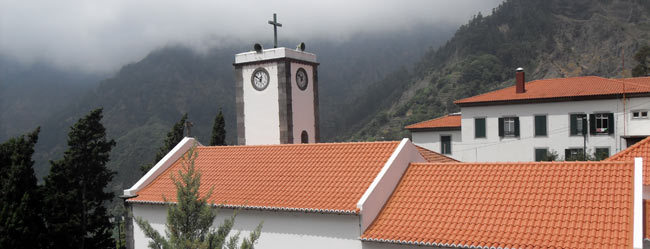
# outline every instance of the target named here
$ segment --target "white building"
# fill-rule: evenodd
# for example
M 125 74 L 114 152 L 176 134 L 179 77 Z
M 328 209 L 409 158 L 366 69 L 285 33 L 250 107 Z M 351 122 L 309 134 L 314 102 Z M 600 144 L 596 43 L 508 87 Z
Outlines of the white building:
M 454 139 L 457 135 L 449 131 L 441 131 L 437 128 L 426 128 L 427 121 L 405 127 L 411 130 L 414 143 L 434 151 L 443 153 L 439 141 L 443 136 L 450 135 L 452 139 L 450 155 L 460 161 L 475 162 L 502 161 L 538 161 L 546 159 L 550 153 L 556 153 L 561 158 L 570 159 L 582 156 L 584 149 L 601 159 L 606 158 L 650 135 L 650 120 L 647 115 L 650 110 L 650 77 L 619 79 L 609 79 L 593 76 L 540 80 L 525 83 L 524 72 L 518 71 L 517 85 L 456 101 L 462 113 L 459 132 L 460 138 Z
M 246 235 L 263 221 L 263 228 L 256 248 L 354 248 L 375 249 L 386 248 L 405 249 L 426 247 L 431 248 L 639 248 L 643 237 L 642 214 L 641 161 L 570 163 L 563 162 L 467 164 L 415 145 L 408 140 L 388 142 L 318 143 L 318 93 L 315 55 L 282 48 L 238 54 L 235 59 L 239 146 L 202 146 L 194 138 L 185 138 L 132 187 L 124 191 L 125 202 L 132 216 L 145 218 L 160 234 L 165 234 L 166 206 L 176 202 L 176 189 L 171 177 L 181 169 L 184 155 L 193 147 L 198 154 L 194 166 L 202 175 L 199 192 L 202 196 L 213 189 L 209 202 L 222 209 L 215 226 L 239 209 L 233 231 Z M 478 106 L 464 108 L 462 116 L 454 115 L 435 121 L 437 128 L 428 130 L 440 138 L 450 136 L 438 142 L 425 143 L 461 159 L 466 156 L 464 144 L 468 122 L 479 118 Z M 126 224 L 128 248 L 146 248 L 149 240 L 130 217 Z M 485 109 L 485 137 L 492 140 L 494 121 L 500 118 L 497 111 Z M 647 127 L 626 124 L 637 133 L 643 133 Z M 519 115 L 522 125 L 516 134 L 524 134 L 525 115 Z M 529 111 L 536 114 L 545 113 L 553 120 L 551 111 Z M 627 101 L 622 102 L 645 108 L 646 104 Z M 637 150 L 621 158 L 640 155 Z M 553 134 L 554 126 L 548 125 L 548 135 Z M 502 139 L 523 140 L 520 136 Z
M 442 117 L 413 124 L 405 127 L 412 132 L 412 140 L 414 144 L 437 152 L 441 154 L 449 156 L 456 159 L 460 157 L 457 149 L 461 142 L 461 113 L 454 113 Z

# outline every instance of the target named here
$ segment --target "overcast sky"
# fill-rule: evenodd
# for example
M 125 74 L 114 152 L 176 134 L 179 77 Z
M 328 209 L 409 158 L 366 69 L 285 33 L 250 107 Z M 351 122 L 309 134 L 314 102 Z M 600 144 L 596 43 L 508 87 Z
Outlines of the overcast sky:
M 279 30 L 279 37 L 287 39 L 346 39 L 360 31 L 371 32 L 393 31 L 412 27 L 419 24 L 461 25 L 478 12 L 489 14 L 502 0 L 363 0 L 273 1 L 269 0 L 255 1 L 232 0 L 228 1 L 204 0 L 0 0 L 0 55 L 10 56 L 25 63 L 42 62 L 53 63 L 62 68 L 92 72 L 106 72 L 114 70 L 127 63 L 139 60 L 152 50 L 166 45 L 185 44 L 200 49 L 236 42 L 254 43 L 261 42 L 269 47 L 272 42 L 272 28 L 267 22 L 275 12 L 283 26 Z

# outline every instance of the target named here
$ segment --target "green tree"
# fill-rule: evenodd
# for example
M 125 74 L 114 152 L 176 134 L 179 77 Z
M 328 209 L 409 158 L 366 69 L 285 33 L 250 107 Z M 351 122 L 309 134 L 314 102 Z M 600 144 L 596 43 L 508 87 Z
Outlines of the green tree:
M 637 66 L 633 68 L 632 72 L 632 76 L 635 77 L 642 77 L 649 76 L 650 74 L 650 46 L 646 45 L 644 45 L 644 46 L 640 48 L 634 56 L 634 59 L 639 63 Z
M 178 122 L 174 124 L 171 130 L 167 133 L 167 137 L 164 142 L 163 146 L 159 148 L 153 163 L 149 163 L 144 165 L 142 165 L 140 169 L 143 175 L 147 173 L 150 169 L 168 153 L 184 138 L 184 134 L 186 122 L 189 114 L 185 113 Z
M 193 146 L 181 160 L 182 168 L 178 173 L 179 178 L 171 176 L 176 188 L 176 204 L 168 204 L 167 210 L 166 239 L 159 232 L 152 228 L 149 222 L 139 217 L 135 218 L 137 224 L 144 232 L 147 237 L 151 239 L 149 247 L 153 249 L 194 249 L 199 248 L 203 249 L 224 248 L 235 249 L 233 248 L 252 249 L 261 234 L 262 223 L 246 238 L 239 244 L 239 233 L 227 238 L 234 224 L 235 214 L 227 219 L 216 229 L 211 228 L 218 211 L 210 206 L 207 202 L 212 193 L 212 189 L 203 197 L 199 197 L 199 192 L 201 173 L 195 169 L 195 160 L 198 155 Z M 163 196 L 164 202 L 170 202 Z
M 104 126 L 99 122 L 102 118 L 102 108 L 92 111 L 72 126 L 68 139 L 68 148 L 62 159 L 50 162 L 52 166 L 49 175 L 45 178 L 44 195 L 45 220 L 48 232 L 48 241 L 52 248 L 113 248 L 115 244 L 111 236 L 112 226 L 105 206 L 106 202 L 113 198 L 113 192 L 105 192 L 107 185 L 112 179 L 115 173 L 106 167 L 111 149 L 115 146 L 115 140 L 107 140 Z
M 43 240 L 41 236 L 45 231 L 42 220 L 41 198 L 33 168 L 34 162 L 32 158 L 34 151 L 34 146 L 38 139 L 40 128 L 38 128 L 31 133 L 12 139 L 0 145 L 0 248 L 37 248 L 44 247 L 39 243 Z
M 212 146 L 219 146 L 226 145 L 226 140 L 225 142 L 226 137 L 225 122 L 224 117 L 222 111 L 219 111 L 218 115 L 215 118 L 213 126 L 211 139 L 210 144 Z

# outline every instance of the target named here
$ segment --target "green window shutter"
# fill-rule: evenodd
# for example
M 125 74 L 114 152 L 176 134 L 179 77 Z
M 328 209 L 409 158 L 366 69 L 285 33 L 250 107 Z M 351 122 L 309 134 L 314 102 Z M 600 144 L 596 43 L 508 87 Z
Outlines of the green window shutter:
M 571 114 L 570 117 L 570 134 L 573 135 L 577 135 L 578 131 L 577 130 L 577 121 L 578 115 L 575 114 Z
M 475 137 L 478 138 L 485 138 L 486 136 L 486 122 L 485 118 L 479 118 L 475 119 Z
M 607 113 L 608 119 L 608 134 L 612 134 L 614 133 L 615 125 L 614 119 L 614 115 L 613 113 L 609 113 L 608 115 Z
M 543 161 L 548 160 L 547 158 L 548 150 L 546 149 L 535 149 L 535 161 Z
M 535 136 L 546 136 L 547 134 L 547 129 L 546 124 L 547 126 L 546 118 L 548 117 L 544 116 L 536 116 L 534 117 L 535 125 Z
M 592 135 L 596 134 L 596 121 L 595 114 L 589 114 L 589 120 L 590 134 Z
M 595 156 L 597 161 L 603 160 L 609 157 L 609 148 L 596 148 L 595 151 Z
M 520 132 L 519 117 L 515 117 L 514 119 L 515 131 L 515 136 L 518 137 L 520 136 Z
M 444 154 L 451 154 L 451 136 L 441 136 L 441 153 Z
M 572 160 L 571 154 L 569 149 L 565 149 L 565 160 L 568 161 Z
M 498 132 L 500 137 L 503 137 L 504 135 L 504 118 L 498 118 L 498 128 L 499 128 Z

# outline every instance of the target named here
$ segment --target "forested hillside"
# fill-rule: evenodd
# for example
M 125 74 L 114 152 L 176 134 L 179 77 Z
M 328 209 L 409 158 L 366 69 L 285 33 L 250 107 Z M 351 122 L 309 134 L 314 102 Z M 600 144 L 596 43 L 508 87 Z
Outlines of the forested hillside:
M 436 117 L 459 110 L 452 101 L 514 84 L 514 72 L 517 67 L 525 68 L 528 80 L 548 78 L 590 75 L 605 77 L 631 77 L 630 69 L 634 67 L 633 55 L 643 44 L 650 44 L 650 1 L 638 0 L 591 0 L 563 1 L 511 0 L 503 3 L 488 16 L 478 14 L 467 24 L 458 29 L 453 37 L 441 48 L 427 52 L 410 73 L 399 71 L 383 80 L 402 82 L 401 90 L 374 97 L 382 107 L 359 123 L 351 133 L 342 134 L 342 139 L 355 140 L 386 140 L 399 139 L 409 134 L 402 128 L 408 124 Z

